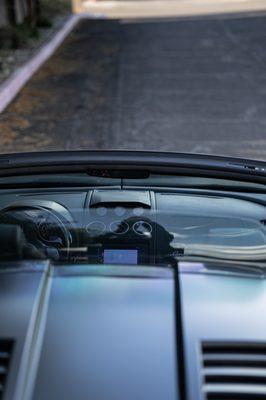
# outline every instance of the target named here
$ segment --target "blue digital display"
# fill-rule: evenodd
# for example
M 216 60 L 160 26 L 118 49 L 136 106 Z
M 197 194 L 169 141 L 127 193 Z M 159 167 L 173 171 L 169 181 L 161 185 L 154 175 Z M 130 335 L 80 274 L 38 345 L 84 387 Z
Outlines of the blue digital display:
M 138 262 L 138 250 L 132 249 L 105 249 L 104 252 L 104 264 L 131 264 L 136 265 Z

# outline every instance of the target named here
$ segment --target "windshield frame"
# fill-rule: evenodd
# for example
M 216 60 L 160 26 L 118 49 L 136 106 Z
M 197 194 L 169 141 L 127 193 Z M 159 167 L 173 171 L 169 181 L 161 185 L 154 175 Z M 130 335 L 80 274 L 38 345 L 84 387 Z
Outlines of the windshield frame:
M 94 172 L 96 176 L 104 176 L 102 174 L 114 169 L 121 172 L 120 177 L 126 179 L 128 171 L 145 171 L 150 173 L 194 176 L 203 177 L 215 177 L 225 179 L 231 179 L 246 182 L 259 183 L 266 186 L 266 162 L 236 158 L 205 155 L 178 153 L 130 151 L 58 151 L 54 152 L 18 153 L 0 155 L 0 176 L 12 176 L 50 173 L 51 174 L 62 172 L 66 173 L 71 172 L 83 172 L 90 173 Z

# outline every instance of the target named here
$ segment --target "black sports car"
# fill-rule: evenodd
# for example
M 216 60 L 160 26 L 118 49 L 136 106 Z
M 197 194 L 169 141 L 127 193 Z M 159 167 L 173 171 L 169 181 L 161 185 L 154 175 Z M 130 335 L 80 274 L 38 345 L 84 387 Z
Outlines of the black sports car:
M 57 152 L 0 156 L 0 400 L 251 400 L 266 399 L 266 171 L 266 162 L 187 154 L 132 152 Z

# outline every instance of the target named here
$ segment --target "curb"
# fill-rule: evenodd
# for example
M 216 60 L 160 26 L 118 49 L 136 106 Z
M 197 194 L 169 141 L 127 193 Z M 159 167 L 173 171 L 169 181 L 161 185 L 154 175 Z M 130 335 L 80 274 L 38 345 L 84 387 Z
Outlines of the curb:
M 65 24 L 53 37 L 50 41 L 46 44 L 25 64 L 14 72 L 0 87 L 0 115 L 17 95 L 22 88 L 30 79 L 35 73 L 51 56 L 55 51 L 62 43 L 67 36 L 73 29 L 78 22 L 84 17 L 78 14 L 77 15 L 73 15 L 67 20 Z M 93 15 L 87 14 L 85 17 L 93 18 Z

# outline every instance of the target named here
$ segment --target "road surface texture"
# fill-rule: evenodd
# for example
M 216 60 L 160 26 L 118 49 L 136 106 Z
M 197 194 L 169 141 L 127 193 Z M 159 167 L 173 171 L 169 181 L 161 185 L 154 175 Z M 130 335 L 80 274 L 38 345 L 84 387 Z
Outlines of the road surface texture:
M 25 87 L 17 98 L 0 117 L 0 152 L 67 149 L 112 149 L 164 150 L 250 157 L 266 160 L 266 16 L 215 17 L 141 21 L 105 20 L 85 20 L 81 22 L 56 53 L 41 69 Z

